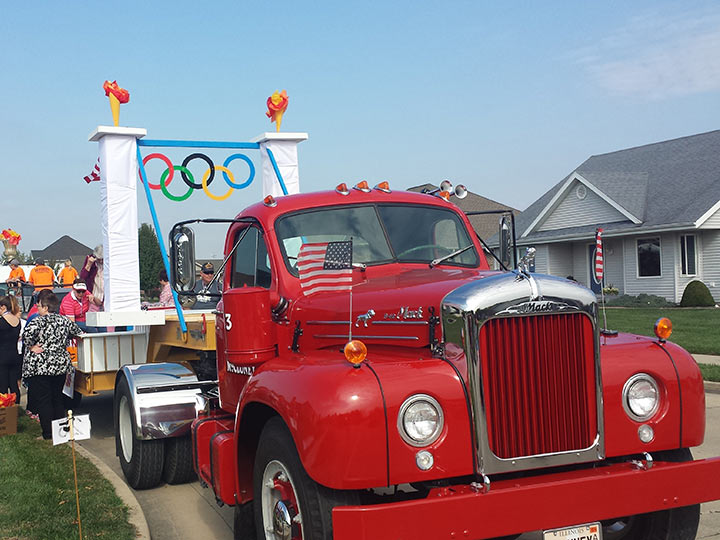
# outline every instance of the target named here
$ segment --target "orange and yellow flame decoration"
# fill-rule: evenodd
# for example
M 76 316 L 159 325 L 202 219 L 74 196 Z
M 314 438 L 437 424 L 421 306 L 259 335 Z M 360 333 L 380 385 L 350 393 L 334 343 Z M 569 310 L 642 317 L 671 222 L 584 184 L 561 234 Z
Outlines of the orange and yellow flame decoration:
M 288 104 L 288 97 L 286 91 L 282 89 L 281 93 L 276 91 L 267 99 L 267 104 L 268 110 L 265 115 L 272 120 L 270 121 L 276 123 L 276 131 L 279 133 L 283 115 L 287 108 Z
M 127 103 L 129 100 L 129 92 L 118 85 L 116 81 L 111 82 L 106 80 L 103 85 L 105 95 L 109 97 L 111 109 L 113 116 L 114 126 L 119 126 L 119 109 L 121 103 Z
M 21 235 L 12 229 L 5 229 L 1 231 L 2 239 L 7 241 L 11 245 L 17 246 L 22 238 Z

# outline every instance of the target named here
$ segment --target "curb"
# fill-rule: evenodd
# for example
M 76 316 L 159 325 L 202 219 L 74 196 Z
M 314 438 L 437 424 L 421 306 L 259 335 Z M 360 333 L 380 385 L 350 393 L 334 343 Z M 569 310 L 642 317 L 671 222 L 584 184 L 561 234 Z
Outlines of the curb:
M 704 388 L 706 393 L 720 394 L 720 382 L 718 382 L 704 381 Z
M 135 527 L 136 531 L 135 539 L 140 540 L 151 540 L 149 528 L 143 511 L 133 492 L 121 478 L 106 464 L 80 444 L 76 444 L 75 448 L 81 455 L 89 460 L 113 486 L 117 493 L 129 510 L 128 517 L 129 522 Z

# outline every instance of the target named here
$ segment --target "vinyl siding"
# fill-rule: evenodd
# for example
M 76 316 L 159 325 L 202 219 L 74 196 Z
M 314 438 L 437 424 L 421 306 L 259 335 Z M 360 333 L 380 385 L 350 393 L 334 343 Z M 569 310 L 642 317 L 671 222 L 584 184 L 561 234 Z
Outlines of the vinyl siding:
M 636 295 L 643 293 L 661 296 L 672 302 L 676 302 L 675 261 L 676 257 L 675 234 L 650 234 L 644 235 L 627 237 L 624 243 L 624 250 L 623 254 L 625 265 L 625 294 Z M 661 250 L 661 277 L 637 277 L 637 239 L 659 237 Z
M 547 231 L 593 224 L 626 221 L 627 217 L 614 208 L 587 187 L 587 196 L 581 200 L 575 195 L 579 182 L 575 181 L 569 187 L 566 193 L 557 205 L 536 229 L 540 231 Z
M 701 227 L 701 229 L 720 229 L 720 210 L 718 210 L 710 217 L 706 221 Z
M 578 282 L 590 288 L 590 275 L 589 273 L 588 246 L 593 242 L 587 241 L 585 242 L 577 242 L 572 244 L 573 249 L 572 254 L 573 269 L 572 274 Z
M 703 281 L 708 287 L 716 302 L 720 302 L 720 231 L 703 231 L 701 240 L 702 246 L 702 261 L 697 264 L 702 269 Z
M 604 283 L 606 287 L 612 285 L 619 289 L 619 294 L 624 294 L 624 288 L 623 263 L 624 259 L 623 246 L 623 239 L 609 239 L 604 241 L 605 267 L 605 272 Z
M 548 274 L 548 249 L 549 247 L 546 243 L 541 245 L 536 246 L 535 263 L 535 272 L 538 273 Z M 520 251 L 521 255 L 526 251 L 522 248 Z

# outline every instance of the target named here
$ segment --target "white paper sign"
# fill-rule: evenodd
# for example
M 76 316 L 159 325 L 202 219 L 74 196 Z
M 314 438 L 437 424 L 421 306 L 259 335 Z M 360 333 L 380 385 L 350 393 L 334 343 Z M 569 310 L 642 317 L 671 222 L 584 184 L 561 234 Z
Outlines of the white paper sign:
M 66 376 L 63 388 L 63 394 L 72 399 L 74 395 L 74 390 L 75 368 L 71 367 L 70 371 L 66 375 Z
M 52 435 L 53 445 L 63 444 L 70 441 L 70 433 L 69 420 L 65 418 L 52 421 Z M 74 426 L 74 440 L 79 440 L 90 439 L 91 435 L 91 426 L 89 414 L 73 416 Z

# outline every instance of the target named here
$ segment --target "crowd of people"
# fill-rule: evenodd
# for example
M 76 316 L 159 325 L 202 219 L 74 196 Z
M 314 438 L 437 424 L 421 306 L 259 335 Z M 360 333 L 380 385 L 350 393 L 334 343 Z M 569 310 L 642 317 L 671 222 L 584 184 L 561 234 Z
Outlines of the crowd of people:
M 6 282 L 11 291 L 25 284 L 32 284 L 34 303 L 24 320 L 21 315 L 21 308 L 15 295 L 0 296 L 0 393 L 10 392 L 16 394 L 16 402 L 20 401 L 21 385 L 27 388 L 27 413 L 39 421 L 42 429 L 41 439 L 52 439 L 52 420 L 64 417 L 66 410 L 63 392 L 66 376 L 73 369 L 68 343 L 86 333 L 97 332 L 105 329 L 87 325 L 87 312 L 104 311 L 103 252 L 102 246 L 98 246 L 85 260 L 79 273 L 73 266 L 69 258 L 57 274 L 39 258 L 27 277 L 18 260 L 14 258 L 10 263 L 11 270 Z M 213 263 L 202 265 L 200 277 L 196 282 L 192 292 L 198 293 L 193 309 L 214 309 L 221 289 L 218 280 L 213 281 L 215 274 Z M 146 308 L 168 308 L 175 304 L 167 273 L 164 269 L 159 273 L 160 295 L 158 302 L 142 305 Z M 56 285 L 70 289 L 61 299 L 52 290 Z

